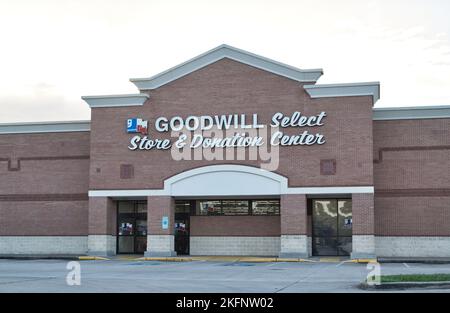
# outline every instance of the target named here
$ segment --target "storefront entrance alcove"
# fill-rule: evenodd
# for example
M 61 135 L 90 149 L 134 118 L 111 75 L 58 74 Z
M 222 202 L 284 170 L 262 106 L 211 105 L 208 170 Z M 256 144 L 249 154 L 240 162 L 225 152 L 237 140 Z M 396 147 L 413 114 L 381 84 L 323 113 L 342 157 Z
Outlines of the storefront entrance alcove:
M 147 201 L 117 201 L 117 254 L 143 254 L 147 248 Z
M 352 251 L 352 203 L 351 199 L 313 199 L 311 202 L 312 228 L 312 252 L 314 256 L 349 256 Z
M 189 255 L 190 247 L 190 235 L 189 237 L 190 229 L 190 217 L 192 213 L 195 208 L 195 201 L 189 200 L 179 200 L 175 202 L 175 217 L 174 219 L 175 223 L 174 228 L 175 236 L 175 250 L 178 255 Z

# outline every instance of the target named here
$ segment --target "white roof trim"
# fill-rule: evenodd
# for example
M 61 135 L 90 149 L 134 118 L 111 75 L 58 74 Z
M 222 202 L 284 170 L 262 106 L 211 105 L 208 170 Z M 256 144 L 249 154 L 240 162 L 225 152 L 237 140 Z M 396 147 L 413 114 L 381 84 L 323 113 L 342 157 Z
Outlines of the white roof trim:
M 255 54 L 233 47 L 224 44 L 215 48 L 174 67 L 149 78 L 131 78 L 130 81 L 134 83 L 140 90 L 147 90 L 154 89 L 180 78 L 206 66 L 224 58 L 228 58 L 266 71 L 292 79 L 301 82 L 315 82 L 320 78 L 323 73 L 323 69 L 316 69 L 302 70 Z
M 138 94 L 114 95 L 87 96 L 80 97 L 85 101 L 86 101 L 91 108 L 106 107 L 112 107 L 135 106 L 141 106 L 150 96 L 144 93 Z
M 342 195 L 367 193 L 372 194 L 374 193 L 374 186 L 350 186 L 348 187 L 299 187 L 283 189 L 280 193 L 280 195 L 285 194 L 294 194 L 317 195 Z M 90 190 L 88 193 L 89 197 L 137 197 L 160 196 L 173 196 L 169 190 L 163 189 L 144 189 L 142 190 Z M 232 194 L 235 196 L 250 196 L 247 194 Z M 253 194 L 251 196 L 260 196 Z M 260 194 L 262 195 L 269 196 L 266 194 Z M 214 195 L 218 197 L 222 195 Z M 271 194 L 272 196 L 276 194 Z
M 165 180 L 163 189 L 125 190 L 89 190 L 89 197 L 134 197 L 157 196 L 217 196 L 262 196 L 292 194 L 341 194 L 364 193 L 374 193 L 374 186 L 336 187 L 288 187 L 288 178 L 275 173 L 255 167 L 239 165 L 211 165 L 190 170 L 180 173 Z M 239 180 L 239 184 L 233 184 L 229 181 L 235 181 Z
M 374 186 L 352 186 L 350 187 L 301 187 L 287 188 L 286 194 L 302 194 L 313 195 L 328 194 L 332 195 L 337 194 L 356 194 L 365 193 L 374 194 Z
M 16 123 L 0 124 L 0 134 L 15 134 L 38 133 L 46 133 L 69 132 L 85 132 L 90 131 L 90 121 L 59 121 L 57 122 L 40 122 L 20 123 Z
M 380 98 L 380 82 L 365 82 L 363 83 L 335 84 L 308 85 L 303 86 L 307 93 L 313 98 L 343 97 L 352 96 L 372 96 L 374 105 Z
M 419 119 L 433 119 L 450 118 L 450 106 L 422 106 L 418 107 L 407 107 L 385 108 L 373 108 L 373 120 L 379 121 L 388 120 L 396 120 Z

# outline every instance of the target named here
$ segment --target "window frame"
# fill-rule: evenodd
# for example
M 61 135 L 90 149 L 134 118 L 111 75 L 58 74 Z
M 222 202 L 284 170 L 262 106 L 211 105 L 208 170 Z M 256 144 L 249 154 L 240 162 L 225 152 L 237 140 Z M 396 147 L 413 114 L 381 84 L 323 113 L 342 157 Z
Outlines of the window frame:
M 246 216 L 280 216 L 281 214 L 281 203 L 280 199 L 267 198 L 255 199 L 239 199 L 231 198 L 229 199 L 204 199 L 196 200 L 195 209 L 194 211 L 193 209 L 193 216 L 206 216 L 210 217 L 212 216 L 216 217 L 223 216 L 241 217 Z M 253 214 L 253 202 L 255 201 L 277 201 L 279 206 L 278 214 Z M 223 201 L 246 201 L 248 204 L 248 214 L 223 214 Z M 209 201 L 220 201 L 220 214 L 215 215 L 203 214 L 199 214 L 199 212 L 197 212 L 197 202 L 207 202 Z
M 137 237 L 142 238 L 147 238 L 148 234 L 148 226 L 147 228 L 146 235 L 139 235 L 137 231 L 137 220 L 142 220 L 143 215 L 145 214 L 145 219 L 148 223 L 148 211 L 144 213 L 142 212 L 138 212 L 138 206 L 144 204 L 147 206 L 147 202 L 144 200 L 116 200 L 116 222 L 115 233 L 117 238 L 116 241 L 116 254 L 136 254 L 136 247 Z M 119 235 L 119 223 L 124 214 L 132 215 L 132 217 L 126 217 L 133 220 L 133 234 L 126 234 Z M 119 248 L 119 243 L 120 237 L 133 237 L 133 252 L 121 252 Z M 132 212 L 124 213 L 120 213 L 120 202 L 127 202 L 132 204 Z
M 250 209 L 252 217 L 253 216 L 280 216 L 281 214 L 281 199 L 253 199 L 249 201 L 251 206 Z M 253 202 L 256 201 L 278 201 L 278 214 L 253 214 Z

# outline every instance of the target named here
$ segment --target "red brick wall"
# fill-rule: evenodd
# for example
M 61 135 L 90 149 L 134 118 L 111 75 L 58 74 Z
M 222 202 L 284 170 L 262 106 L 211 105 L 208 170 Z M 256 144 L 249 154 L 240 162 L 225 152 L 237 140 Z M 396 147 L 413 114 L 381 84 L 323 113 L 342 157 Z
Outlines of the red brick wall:
M 89 235 L 116 235 L 117 231 L 117 209 L 116 202 L 109 198 L 103 197 L 89 197 Z
M 374 121 L 374 152 L 375 160 L 374 164 L 375 198 L 375 230 L 378 236 L 441 236 L 450 235 L 450 119 L 427 119 L 423 120 Z
M 280 216 L 191 216 L 190 221 L 190 235 L 193 236 L 280 236 Z
M 89 149 L 89 132 L 75 132 L 71 133 L 50 133 L 28 134 L 0 135 L 0 195 L 23 194 L 87 194 L 88 189 Z M 8 162 L 11 158 L 11 168 L 20 170 L 8 170 Z
M 282 112 L 289 115 L 298 110 L 307 115 L 314 115 L 326 110 L 328 115 L 319 131 L 326 136 L 327 143 L 321 146 L 307 146 L 280 147 L 280 166 L 277 172 L 288 177 L 290 186 L 336 186 L 373 185 L 372 120 L 372 97 L 352 97 L 317 99 L 311 99 L 298 82 L 230 60 L 224 59 L 150 92 L 150 98 L 143 106 L 114 108 L 96 108 L 92 110 L 91 156 L 90 185 L 91 189 L 155 189 L 162 188 L 164 179 L 192 168 L 221 163 L 235 163 L 255 166 L 259 166 L 259 161 L 173 161 L 169 151 L 130 151 L 127 147 L 132 136 L 125 131 L 126 118 L 135 117 L 149 119 L 150 137 L 169 138 L 169 134 L 157 133 L 154 129 L 155 118 L 161 116 L 171 117 L 176 116 L 228 114 L 238 113 L 249 114 L 258 113 L 260 122 L 268 123 L 275 112 Z M 320 159 L 337 159 L 337 175 L 327 176 L 320 174 Z M 120 179 L 120 163 L 134 164 L 134 179 Z M 299 129 L 282 129 L 286 134 L 299 134 Z
M 374 121 L 374 155 L 375 159 L 374 172 L 375 187 L 379 190 L 435 188 L 439 189 L 450 188 L 450 119 L 429 119 L 423 120 Z M 382 156 L 380 161 L 380 152 Z
M 450 236 L 450 197 L 380 197 L 376 197 L 375 203 L 376 207 L 376 223 L 375 228 L 377 235 L 390 236 Z
M 352 232 L 353 235 L 374 235 L 374 194 L 352 194 L 352 217 L 353 221 Z
M 0 201 L 0 236 L 75 236 L 88 234 L 88 205 L 87 201 L 18 201 L 13 202 L 9 201 Z
M 306 195 L 282 195 L 280 203 L 281 217 L 281 235 L 306 235 L 308 226 L 307 225 L 307 206 Z
M 89 132 L 74 132 L 72 133 L 45 133 L 0 135 L 0 235 L 20 236 L 71 235 L 88 235 L 88 196 L 89 156 Z
M 153 196 L 147 198 L 147 211 L 148 235 L 173 235 L 174 229 L 174 200 L 172 197 L 162 196 Z M 169 224 L 166 230 L 162 229 L 162 216 L 169 216 Z

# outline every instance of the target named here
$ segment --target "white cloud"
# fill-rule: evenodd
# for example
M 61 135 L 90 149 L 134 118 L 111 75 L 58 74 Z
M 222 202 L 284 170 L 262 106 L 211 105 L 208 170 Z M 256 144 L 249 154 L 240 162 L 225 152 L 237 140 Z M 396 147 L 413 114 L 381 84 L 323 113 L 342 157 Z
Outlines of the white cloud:
M 382 81 L 382 97 L 377 106 L 428 105 L 450 104 L 450 96 L 447 91 L 450 86 L 450 29 L 445 12 L 450 6 L 446 1 L 437 0 L 424 2 L 415 0 L 379 1 L 334 0 L 322 1 L 174 1 L 147 1 L 139 0 L 117 1 L 93 0 L 87 1 L 4 1 L 0 0 L 0 107 L 2 111 L 0 122 L 39 120 L 58 120 L 89 119 L 89 111 L 86 104 L 79 97 L 83 95 L 135 92 L 135 88 L 127 79 L 131 77 L 150 76 L 175 65 L 222 43 L 226 43 L 302 68 L 324 67 L 325 73 L 320 82 Z

